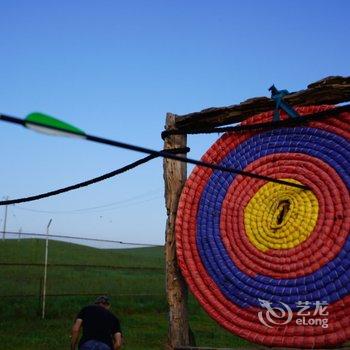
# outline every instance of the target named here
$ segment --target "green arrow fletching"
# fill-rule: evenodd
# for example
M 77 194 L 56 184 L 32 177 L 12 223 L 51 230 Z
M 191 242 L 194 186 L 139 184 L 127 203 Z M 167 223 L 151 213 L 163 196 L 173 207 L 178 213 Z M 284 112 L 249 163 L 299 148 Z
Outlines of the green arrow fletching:
M 62 121 L 47 115 L 37 112 L 35 112 L 28 115 L 25 119 L 25 124 L 27 128 L 33 129 L 37 131 L 52 135 L 60 135 L 78 137 L 85 137 L 85 133 L 80 129 L 74 126 Z

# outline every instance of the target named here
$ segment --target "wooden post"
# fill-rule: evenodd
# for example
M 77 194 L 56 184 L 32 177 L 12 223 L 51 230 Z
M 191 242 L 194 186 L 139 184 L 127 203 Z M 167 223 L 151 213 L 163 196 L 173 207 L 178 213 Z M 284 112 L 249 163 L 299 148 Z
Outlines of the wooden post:
M 189 345 L 189 329 L 187 305 L 188 292 L 187 287 L 177 264 L 175 234 L 175 220 L 180 196 L 187 177 L 187 164 L 181 162 L 168 159 L 164 159 L 163 168 L 164 166 L 165 198 L 167 213 L 165 253 L 166 267 L 166 283 L 167 299 L 169 307 L 169 319 L 168 340 L 166 349 L 173 349 L 176 347 Z M 186 135 L 174 135 L 166 138 L 164 144 L 164 150 L 172 148 L 182 148 L 186 147 L 187 139 Z M 166 119 L 166 129 L 174 128 L 175 123 L 175 115 L 168 113 Z

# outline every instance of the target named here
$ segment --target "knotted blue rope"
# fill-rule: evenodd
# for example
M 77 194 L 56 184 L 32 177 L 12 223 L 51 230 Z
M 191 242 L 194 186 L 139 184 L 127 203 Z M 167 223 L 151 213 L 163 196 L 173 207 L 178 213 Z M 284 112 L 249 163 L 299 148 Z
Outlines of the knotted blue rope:
M 271 98 L 275 101 L 276 105 L 273 116 L 273 121 L 277 121 L 281 120 L 280 115 L 280 109 L 281 109 L 286 112 L 288 116 L 292 118 L 297 118 L 301 116 L 293 109 L 293 108 L 283 101 L 284 97 L 289 94 L 289 90 L 278 90 L 273 84 L 269 89 L 270 92 L 271 90 Z

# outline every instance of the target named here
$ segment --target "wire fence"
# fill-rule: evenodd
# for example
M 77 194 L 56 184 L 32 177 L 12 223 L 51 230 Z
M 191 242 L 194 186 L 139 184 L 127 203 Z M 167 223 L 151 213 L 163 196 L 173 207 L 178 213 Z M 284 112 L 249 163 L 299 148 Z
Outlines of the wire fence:
M 0 278 L 2 282 L 0 286 L 0 308 L 4 309 L 6 301 L 13 300 L 20 304 L 22 309 L 35 308 L 40 315 L 43 298 L 48 298 L 46 303 L 47 313 L 56 310 L 58 305 L 65 306 L 58 299 L 70 300 L 74 305 L 74 299 L 86 302 L 92 300 L 98 295 L 109 295 L 114 299 L 132 306 L 135 302 L 143 304 L 147 303 L 156 305 L 165 304 L 165 285 L 163 247 L 159 245 L 126 242 L 68 235 L 48 235 L 33 233 L 5 232 L 5 239 L 0 240 Z M 47 250 L 48 258 L 45 267 L 46 238 L 48 241 Z M 44 272 L 47 268 L 47 279 L 44 286 Z

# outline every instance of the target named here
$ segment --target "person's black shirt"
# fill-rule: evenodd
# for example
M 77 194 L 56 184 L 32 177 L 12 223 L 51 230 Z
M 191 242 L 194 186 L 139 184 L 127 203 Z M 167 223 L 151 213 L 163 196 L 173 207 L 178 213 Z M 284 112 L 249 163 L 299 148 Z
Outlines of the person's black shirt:
M 120 323 L 118 319 L 108 310 L 101 306 L 97 305 L 90 305 L 83 308 L 78 314 L 76 318 L 78 319 L 82 319 L 83 334 L 79 342 L 79 347 L 87 341 L 90 340 L 97 340 L 102 342 L 108 345 L 113 350 L 113 335 L 118 332 L 122 333 L 121 332 Z

